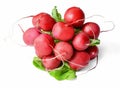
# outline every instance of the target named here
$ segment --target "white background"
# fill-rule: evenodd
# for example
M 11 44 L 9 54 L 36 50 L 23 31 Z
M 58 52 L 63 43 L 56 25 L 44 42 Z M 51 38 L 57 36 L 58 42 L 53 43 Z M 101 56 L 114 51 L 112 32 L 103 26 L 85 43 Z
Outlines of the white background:
M 0 2 L 0 88 L 120 88 L 120 38 L 120 14 L 119 10 L 120 6 L 119 4 L 119 0 L 41 0 L 3 0 L 1 1 Z M 77 6 L 81 8 L 85 13 L 86 17 L 97 14 L 104 16 L 105 18 L 103 19 L 99 17 L 99 22 L 103 24 L 101 28 L 101 30 L 105 30 L 110 29 L 112 24 L 108 24 L 103 21 L 113 21 L 115 25 L 115 27 L 113 31 L 104 33 L 101 33 L 99 39 L 101 40 L 101 44 L 99 46 L 100 50 L 99 57 L 99 62 L 97 68 L 83 75 L 78 75 L 77 79 L 76 80 L 68 81 L 58 81 L 53 78 L 46 73 L 35 68 L 32 64 L 33 57 L 35 56 L 33 47 L 23 47 L 19 45 L 13 41 L 11 41 L 11 37 L 17 37 L 14 35 L 20 35 L 16 33 L 13 34 L 13 26 L 16 21 L 20 18 L 25 16 L 32 15 L 36 14 L 40 12 L 44 12 L 51 13 L 51 9 L 55 6 L 57 6 L 59 11 L 63 14 L 65 10 L 71 6 Z M 98 22 L 97 17 L 95 19 L 91 19 L 89 20 L 94 21 Z M 24 25 L 27 25 L 26 21 Z

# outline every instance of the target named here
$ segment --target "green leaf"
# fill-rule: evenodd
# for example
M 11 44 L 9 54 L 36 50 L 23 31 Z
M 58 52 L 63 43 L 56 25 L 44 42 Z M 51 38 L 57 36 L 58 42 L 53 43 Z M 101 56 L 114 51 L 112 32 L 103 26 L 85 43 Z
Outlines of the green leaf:
M 56 6 L 55 5 L 52 11 L 52 16 L 55 20 L 57 22 L 63 21 L 63 20 L 60 13 L 58 11 Z
M 98 39 L 90 39 L 90 43 L 91 41 L 90 46 L 95 46 L 100 44 L 100 40 Z
M 54 43 L 57 43 L 61 41 L 57 39 L 54 39 Z
M 65 62 L 63 67 L 61 67 L 57 69 L 50 71 L 49 70 L 49 74 L 53 77 L 58 80 L 66 80 L 64 79 L 69 80 L 71 80 L 76 78 L 76 72 L 70 68 L 68 64 Z
M 43 70 L 45 70 L 45 68 L 42 63 L 41 59 L 37 57 L 34 57 L 33 60 L 33 65 L 37 68 Z
M 81 32 L 81 30 L 82 29 L 78 28 L 73 29 L 75 30 L 75 34 L 77 34 Z
M 76 78 L 76 71 L 72 70 L 68 64 L 67 62 L 64 62 L 63 66 L 60 67 L 56 69 L 49 71 L 47 71 L 51 76 L 58 80 L 71 80 Z M 37 68 L 41 70 L 45 71 L 45 67 L 44 67 L 40 58 L 36 57 L 34 57 L 33 61 L 33 65 Z

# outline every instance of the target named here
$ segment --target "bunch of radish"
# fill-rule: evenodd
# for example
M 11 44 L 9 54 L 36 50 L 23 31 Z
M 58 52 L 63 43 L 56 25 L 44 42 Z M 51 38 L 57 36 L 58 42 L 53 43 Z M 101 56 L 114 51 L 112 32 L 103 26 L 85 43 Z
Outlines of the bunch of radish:
M 59 80 L 69 79 L 73 79 L 77 76 L 71 76 L 72 72 L 74 72 L 74 74 L 82 69 L 84 69 L 90 62 L 92 60 L 98 57 L 99 50 L 97 45 L 100 44 L 100 40 L 98 39 L 100 32 L 100 28 L 98 24 L 94 22 L 86 22 L 85 24 L 85 15 L 82 9 L 78 7 L 71 7 L 66 10 L 63 19 L 62 17 L 55 6 L 53 10 L 51 15 L 45 12 L 41 12 L 38 14 L 32 17 L 32 21 L 33 27 L 25 31 L 23 35 L 23 40 L 27 45 L 32 46 L 34 47 L 36 55 L 33 62 L 35 66 L 46 71 L 48 71 L 53 77 L 53 73 L 51 72 L 54 72 L 54 77 Z M 63 73 L 60 74 L 61 78 L 60 77 L 56 77 L 55 71 L 59 71 L 59 73 L 61 69 Z M 66 72 L 69 71 L 69 74 L 68 73 L 66 77 L 65 75 L 65 72 Z M 63 68 L 66 69 L 68 70 L 63 72 Z M 64 73 L 64 78 L 63 76 Z M 66 64 L 66 68 L 65 66 Z

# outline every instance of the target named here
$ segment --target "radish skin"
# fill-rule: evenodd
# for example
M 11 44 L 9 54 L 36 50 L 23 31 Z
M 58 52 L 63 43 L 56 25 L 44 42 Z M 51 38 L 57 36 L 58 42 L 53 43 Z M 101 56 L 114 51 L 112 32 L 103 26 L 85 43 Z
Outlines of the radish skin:
M 35 51 L 38 57 L 41 58 L 45 56 L 49 55 L 53 52 L 54 42 L 53 38 L 51 36 L 47 34 L 41 34 L 35 39 L 34 44 Z
M 38 30 L 37 32 L 38 29 L 34 27 L 30 28 L 24 32 L 23 30 L 23 40 L 26 45 L 28 45 L 32 46 L 34 42 L 34 40 L 41 34 Z
M 77 71 L 82 69 L 87 66 L 90 60 L 90 57 L 88 53 L 83 51 L 81 52 L 76 51 L 75 53 L 69 62 L 68 62 L 70 66 L 73 70 L 77 70 Z
M 83 32 L 81 32 L 75 36 L 72 42 L 73 45 L 76 50 L 81 51 L 87 49 L 90 44 L 90 40 L 88 36 L 86 36 L 88 35 Z
M 70 59 L 71 58 L 73 54 L 73 50 L 72 45 L 67 42 L 60 42 L 56 44 L 54 50 L 55 55 L 57 58 L 58 59 L 62 61 L 66 61 Z
M 41 13 L 40 13 L 34 16 L 33 17 L 32 22 L 35 27 L 40 28 L 45 31 L 51 31 L 54 24 L 56 23 L 54 19 L 47 13 L 43 13 L 45 12 Z

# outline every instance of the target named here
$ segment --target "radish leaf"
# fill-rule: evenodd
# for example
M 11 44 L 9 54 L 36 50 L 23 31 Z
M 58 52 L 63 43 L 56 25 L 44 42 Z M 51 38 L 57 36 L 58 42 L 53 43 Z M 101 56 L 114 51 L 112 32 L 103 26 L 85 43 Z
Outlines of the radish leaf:
M 71 80 L 76 78 L 76 72 L 74 70 L 70 69 L 69 65 L 68 65 L 66 62 L 62 68 L 50 71 L 49 70 L 49 74 L 55 78 L 55 79 L 60 80 L 66 80 L 64 79 L 68 80 Z
M 63 21 L 63 20 L 60 13 L 58 11 L 56 6 L 55 6 L 52 11 L 52 16 L 55 20 L 57 22 Z
M 41 60 L 39 59 L 41 58 L 35 57 L 34 57 L 33 61 L 33 65 L 37 68 L 42 70 L 46 70 L 45 69 L 43 65 Z

